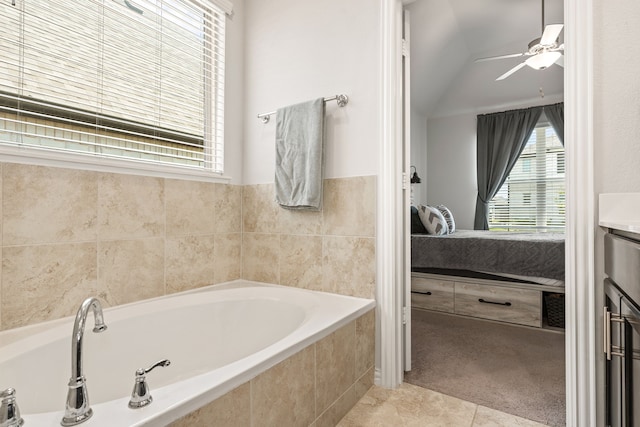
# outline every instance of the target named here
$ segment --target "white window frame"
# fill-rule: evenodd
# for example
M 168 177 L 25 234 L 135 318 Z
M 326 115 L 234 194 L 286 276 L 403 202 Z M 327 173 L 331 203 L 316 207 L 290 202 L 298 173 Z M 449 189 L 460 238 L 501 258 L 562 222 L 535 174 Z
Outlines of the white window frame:
M 166 178 L 193 180 L 198 181 L 228 183 L 232 178 L 224 175 L 224 171 L 219 172 L 203 168 L 188 168 L 176 167 L 169 164 L 158 164 L 137 162 L 133 159 L 125 159 L 84 155 L 80 153 L 44 150 L 27 146 L 21 146 L 0 144 L 0 162 L 15 163 L 77 169 L 90 171 L 118 173 Z M 212 4 L 223 10 L 226 16 L 233 16 L 233 4 L 227 0 L 184 0 L 201 7 L 210 7 Z M 224 109 L 224 104 L 213 107 Z M 222 80 L 220 88 L 224 89 L 224 80 Z M 221 75 L 224 77 L 224 70 Z
M 562 228 L 552 228 L 545 225 L 537 225 L 542 218 L 546 218 L 548 213 L 547 204 L 548 185 L 553 183 L 553 177 L 550 177 L 546 174 L 550 171 L 550 167 L 541 162 L 551 162 L 550 156 L 540 156 L 540 150 L 549 150 L 550 148 L 546 144 L 543 146 L 536 144 L 537 151 L 534 156 L 530 156 L 531 160 L 528 171 L 522 172 L 530 172 L 534 162 L 537 164 L 535 169 L 537 174 L 534 180 L 537 187 L 534 198 L 531 191 L 522 191 L 517 193 L 523 196 L 523 200 L 519 207 L 523 209 L 527 208 L 535 211 L 535 226 L 522 226 L 514 225 L 511 220 L 506 224 L 498 222 L 492 222 L 492 217 L 491 212 L 496 209 L 496 200 L 501 192 L 505 187 L 510 185 L 508 177 L 500 190 L 489 203 L 489 230 L 494 230 L 516 232 L 520 231 L 535 232 L 564 232 L 566 225 L 566 185 L 564 189 L 565 211 Z M 548 129 L 555 133 L 555 131 L 549 122 L 543 119 L 538 122 L 530 138 L 538 135 Z M 525 168 L 525 161 L 528 158 L 522 157 L 526 154 L 524 150 L 510 174 L 517 174 L 519 165 Z M 557 157 L 551 169 L 558 175 L 561 175 L 560 180 L 565 184 L 565 171 L 558 172 L 558 162 Z M 526 195 L 530 196 L 526 201 Z M 523 181 L 526 184 L 530 181 Z M 518 206 L 514 207 L 517 211 Z M 564 157 L 564 148 L 562 152 Z

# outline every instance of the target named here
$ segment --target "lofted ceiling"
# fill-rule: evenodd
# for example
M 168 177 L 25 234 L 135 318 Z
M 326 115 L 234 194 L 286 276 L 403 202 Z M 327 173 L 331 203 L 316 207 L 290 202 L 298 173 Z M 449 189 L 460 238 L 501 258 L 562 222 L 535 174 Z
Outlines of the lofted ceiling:
M 480 112 L 532 103 L 544 103 L 541 93 L 551 102 L 556 102 L 562 98 L 563 88 L 563 68 L 555 64 L 544 70 L 535 70 L 525 67 L 504 80 L 495 82 L 496 78 L 527 58 L 512 58 L 475 63 L 474 59 L 526 51 L 530 42 L 542 34 L 542 0 L 416 0 L 406 6 L 411 16 L 410 46 L 411 76 L 411 102 L 413 111 L 428 118 L 473 112 Z M 550 24 L 564 23 L 562 0 L 545 0 L 545 25 Z M 559 36 L 562 43 L 564 30 Z

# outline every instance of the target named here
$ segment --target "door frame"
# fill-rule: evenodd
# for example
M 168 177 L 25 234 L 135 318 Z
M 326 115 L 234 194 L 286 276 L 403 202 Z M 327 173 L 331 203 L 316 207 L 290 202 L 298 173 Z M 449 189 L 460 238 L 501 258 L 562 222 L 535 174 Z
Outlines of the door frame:
M 596 354 L 595 335 L 596 325 L 594 267 L 595 201 L 593 177 L 593 0 L 564 0 L 565 30 L 565 67 L 564 80 L 566 169 L 567 173 L 566 269 L 565 291 L 566 305 L 566 390 L 567 426 L 596 426 Z M 377 210 L 377 277 L 376 384 L 388 388 L 395 388 L 403 382 L 403 355 L 402 322 L 403 293 L 410 284 L 403 280 L 402 270 L 404 263 L 402 249 L 408 236 L 402 235 L 402 132 L 401 29 L 403 4 L 412 1 L 394 0 L 381 0 L 381 54 L 380 135 Z
M 402 100 L 403 106 L 402 110 L 403 128 L 402 150 L 403 156 L 403 187 L 402 212 L 404 228 L 403 232 L 403 284 L 404 290 L 402 313 L 403 329 L 403 353 L 404 357 L 403 372 L 410 371 L 412 366 L 411 351 L 412 346 L 411 337 L 411 283 L 411 244 L 410 239 L 404 237 L 410 235 L 411 229 L 410 197 L 411 193 L 410 172 L 410 148 L 411 144 L 410 133 L 411 124 L 410 101 L 410 11 L 403 8 L 402 45 Z

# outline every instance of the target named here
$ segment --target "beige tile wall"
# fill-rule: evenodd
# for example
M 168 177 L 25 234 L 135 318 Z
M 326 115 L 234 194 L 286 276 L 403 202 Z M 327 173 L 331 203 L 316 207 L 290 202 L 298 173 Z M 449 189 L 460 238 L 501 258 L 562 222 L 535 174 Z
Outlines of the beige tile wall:
M 324 205 L 321 212 L 292 211 L 280 208 L 274 201 L 274 184 L 247 185 L 243 187 L 243 278 L 367 298 L 374 298 L 376 269 L 375 254 L 376 194 L 376 178 L 372 176 L 324 180 Z
M 6 329 L 72 315 L 85 297 L 96 295 L 104 299 L 107 307 L 211 284 L 241 278 L 241 220 L 242 186 L 208 183 L 5 163 L 0 165 L 0 219 L 2 239 L 0 281 L 0 329 Z
M 319 341 L 311 345 L 229 393 L 172 424 L 171 427 L 206 427 L 210 426 L 235 427 L 263 426 L 268 427 L 333 427 L 355 404 L 373 384 L 374 324 L 374 312 L 371 311 Z
M 0 330 L 73 315 L 84 298 L 97 295 L 111 306 L 241 278 L 370 298 L 375 296 L 375 176 L 325 180 L 323 212 L 284 211 L 274 203 L 273 184 L 238 186 L 4 163 L 0 165 Z M 213 420 L 222 425 L 250 425 L 252 417 L 263 425 L 333 426 L 373 384 L 375 318 L 372 311 L 176 424 L 181 425 L 208 425 Z
M 325 180 L 323 212 L 290 211 L 280 208 L 274 201 L 273 184 L 238 186 L 5 163 L 0 165 L 0 230 L 2 239 L 0 249 L 0 329 L 6 329 L 72 315 L 85 297 L 96 294 L 111 306 L 240 278 L 370 298 L 375 296 L 375 176 Z

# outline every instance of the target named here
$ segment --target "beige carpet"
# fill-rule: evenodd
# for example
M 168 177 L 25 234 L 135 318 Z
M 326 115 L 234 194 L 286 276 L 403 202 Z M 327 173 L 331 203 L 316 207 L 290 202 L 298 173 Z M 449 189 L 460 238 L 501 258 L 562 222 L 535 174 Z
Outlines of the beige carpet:
M 404 381 L 494 409 L 552 426 L 565 426 L 565 414 L 564 335 L 550 332 L 441 314 L 413 309 L 412 314 L 412 371 L 406 374 Z

